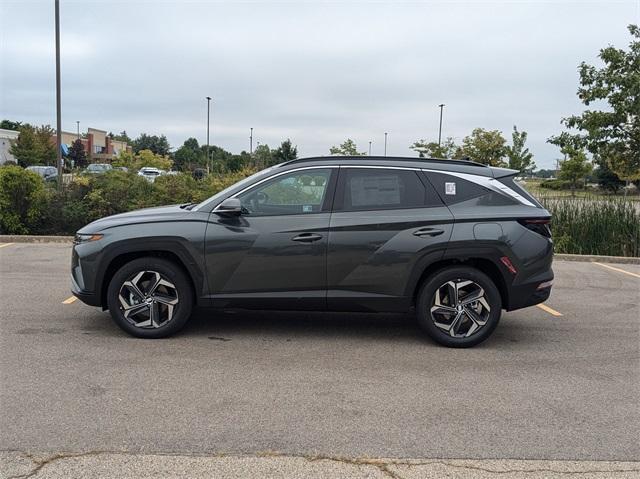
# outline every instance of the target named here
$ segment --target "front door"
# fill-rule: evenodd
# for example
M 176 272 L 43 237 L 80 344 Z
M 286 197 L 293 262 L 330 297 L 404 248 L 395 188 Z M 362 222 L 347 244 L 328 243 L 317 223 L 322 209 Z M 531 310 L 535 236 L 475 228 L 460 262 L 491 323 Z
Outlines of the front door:
M 324 309 L 326 305 L 326 260 L 330 214 L 330 204 L 333 194 L 333 176 L 338 169 L 310 167 L 278 174 L 236 195 L 243 205 L 243 214 L 238 217 L 223 217 L 212 211 L 207 228 L 205 248 L 210 295 L 214 306 L 227 307 L 281 309 Z

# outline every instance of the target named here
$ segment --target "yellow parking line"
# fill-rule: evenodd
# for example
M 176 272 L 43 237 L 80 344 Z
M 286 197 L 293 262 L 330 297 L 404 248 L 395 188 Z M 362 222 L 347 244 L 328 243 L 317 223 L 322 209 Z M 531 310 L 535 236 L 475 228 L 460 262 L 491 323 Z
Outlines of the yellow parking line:
M 543 310 L 544 311 L 556 317 L 564 316 L 559 312 L 555 310 L 544 304 L 537 304 L 536 306 Z
M 0 248 L 2 248 L 15 244 L 13 243 L 1 243 L 0 246 Z
M 625 270 L 614 267 L 601 263 L 597 262 L 593 262 L 593 263 L 606 268 L 619 272 L 635 277 L 640 278 L 640 274 L 633 273 Z
M 62 304 L 71 304 L 77 300 L 77 297 L 73 296 L 71 296 L 62 302 Z

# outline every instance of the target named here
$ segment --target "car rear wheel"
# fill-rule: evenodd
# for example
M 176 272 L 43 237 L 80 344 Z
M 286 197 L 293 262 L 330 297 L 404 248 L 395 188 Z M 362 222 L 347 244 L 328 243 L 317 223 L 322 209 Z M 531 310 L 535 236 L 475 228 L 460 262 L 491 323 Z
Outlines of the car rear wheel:
M 501 315 L 501 298 L 497 287 L 488 276 L 475 268 L 467 267 L 452 267 L 437 272 L 424 283 L 418 297 L 417 306 L 418 322 L 431 338 L 440 344 L 450 347 L 470 347 L 480 343 L 489 337 L 497 325 Z
M 149 257 L 134 260 L 120 268 L 113 277 L 108 287 L 107 300 L 109 310 L 114 321 L 121 329 L 134 336 L 142 338 L 160 338 L 174 334 L 184 326 L 190 317 L 193 301 L 193 293 L 188 278 L 181 268 L 169 261 L 158 258 Z

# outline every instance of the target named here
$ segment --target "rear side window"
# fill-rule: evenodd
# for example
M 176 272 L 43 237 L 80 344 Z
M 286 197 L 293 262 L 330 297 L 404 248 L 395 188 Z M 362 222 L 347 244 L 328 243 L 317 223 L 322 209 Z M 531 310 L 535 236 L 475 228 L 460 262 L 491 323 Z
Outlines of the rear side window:
M 426 176 L 431 183 L 442 200 L 445 204 L 449 205 L 475 198 L 488 194 L 490 190 L 482 186 L 455 176 L 449 175 L 444 173 L 430 172 L 425 172 Z
M 415 171 L 394 169 L 376 168 L 341 168 L 340 175 L 336 197 L 335 210 L 350 211 L 396 209 L 422 207 L 441 203 L 430 187 L 427 189 Z

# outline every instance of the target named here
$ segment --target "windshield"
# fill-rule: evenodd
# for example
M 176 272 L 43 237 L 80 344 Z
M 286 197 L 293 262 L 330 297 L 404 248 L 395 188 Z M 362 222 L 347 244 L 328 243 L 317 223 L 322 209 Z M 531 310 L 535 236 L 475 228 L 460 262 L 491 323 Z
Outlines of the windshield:
M 269 168 L 260 171 L 250 176 L 245 178 L 230 186 L 210 197 L 193 208 L 194 211 L 199 209 L 203 207 L 209 203 L 213 203 L 229 195 L 230 192 L 235 189 L 250 184 L 256 180 L 265 176 L 281 165 L 276 165 Z

